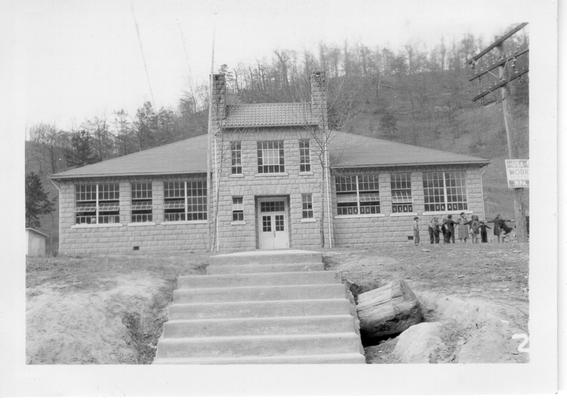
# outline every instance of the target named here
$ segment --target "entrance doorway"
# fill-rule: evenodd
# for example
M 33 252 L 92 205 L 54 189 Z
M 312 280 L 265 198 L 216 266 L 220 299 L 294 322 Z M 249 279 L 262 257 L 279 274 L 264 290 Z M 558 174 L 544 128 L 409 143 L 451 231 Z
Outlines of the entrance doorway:
M 258 221 L 258 227 L 259 249 L 276 249 L 289 248 L 289 226 L 288 209 L 289 205 L 287 197 L 265 197 L 257 199 Z

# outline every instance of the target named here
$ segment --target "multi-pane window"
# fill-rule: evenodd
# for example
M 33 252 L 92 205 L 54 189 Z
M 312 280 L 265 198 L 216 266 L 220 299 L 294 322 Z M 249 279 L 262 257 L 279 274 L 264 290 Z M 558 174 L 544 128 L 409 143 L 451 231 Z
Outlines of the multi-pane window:
M 367 214 L 380 214 L 380 208 L 379 181 L 378 175 L 346 175 L 336 177 L 337 209 L 337 215 Z
M 164 182 L 164 221 L 198 221 L 207 219 L 207 188 L 205 179 L 194 179 L 196 180 L 178 181 L 168 181 Z
M 302 194 L 302 218 L 306 219 L 313 218 L 313 209 L 312 198 L 312 194 Z
M 285 211 L 285 202 L 283 201 L 262 201 L 261 204 L 261 212 L 281 212 Z
M 284 215 L 275 215 L 275 231 L 283 231 L 285 230 L 284 219 Z
M 258 173 L 281 173 L 285 172 L 284 159 L 284 150 L 283 141 L 257 141 Z
M 271 224 L 271 216 L 264 216 L 266 215 L 262 216 L 262 228 L 263 232 L 270 232 L 272 231 Z
M 234 196 L 236 197 L 232 197 L 233 206 L 232 217 L 233 221 L 243 221 L 244 219 L 243 201 L 243 197 L 241 196 Z
M 466 185 L 465 171 L 430 171 L 423 173 L 424 203 L 424 208 L 426 212 L 431 211 L 454 211 L 467 210 Z
M 101 183 L 99 184 L 75 184 L 75 191 L 76 195 L 75 218 L 75 224 L 114 224 L 120 222 L 119 207 L 119 183 Z
M 152 182 L 133 182 L 132 187 L 131 219 L 132 223 L 148 222 L 152 221 Z
M 392 213 L 404 213 L 413 211 L 411 184 L 411 174 L 408 172 L 404 173 L 391 173 L 391 185 L 392 207 Z
M 300 167 L 300 172 L 308 172 L 311 170 L 310 157 L 310 146 L 309 139 L 300 139 L 299 142 Z
M 242 174 L 242 170 L 241 147 L 241 142 L 239 141 L 235 141 L 230 143 L 231 147 L 231 174 Z

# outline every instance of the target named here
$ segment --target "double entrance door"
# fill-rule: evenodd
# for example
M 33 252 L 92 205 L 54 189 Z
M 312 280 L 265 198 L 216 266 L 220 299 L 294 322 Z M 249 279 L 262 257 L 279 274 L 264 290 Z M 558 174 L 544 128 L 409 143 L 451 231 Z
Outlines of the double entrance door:
M 258 220 L 259 244 L 259 248 L 264 249 L 276 249 L 289 248 L 289 238 L 288 199 L 285 197 L 266 197 L 257 199 Z

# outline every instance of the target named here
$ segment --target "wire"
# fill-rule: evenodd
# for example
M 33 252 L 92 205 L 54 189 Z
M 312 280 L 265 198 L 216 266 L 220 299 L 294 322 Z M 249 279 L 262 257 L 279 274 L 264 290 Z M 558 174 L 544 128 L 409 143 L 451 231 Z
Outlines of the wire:
M 185 58 L 188 76 L 188 82 L 191 92 L 193 92 L 193 86 L 192 75 L 189 58 L 186 43 L 185 37 L 179 20 L 177 20 L 177 24 L 180 35 L 183 50 Z
M 138 24 L 134 10 L 133 3 L 130 3 L 131 7 L 131 11 L 133 18 L 137 35 L 138 42 L 142 59 L 146 77 L 148 87 L 150 94 L 151 99 L 154 106 L 156 105 L 154 96 L 150 80 L 149 73 L 146 60 L 141 37 Z

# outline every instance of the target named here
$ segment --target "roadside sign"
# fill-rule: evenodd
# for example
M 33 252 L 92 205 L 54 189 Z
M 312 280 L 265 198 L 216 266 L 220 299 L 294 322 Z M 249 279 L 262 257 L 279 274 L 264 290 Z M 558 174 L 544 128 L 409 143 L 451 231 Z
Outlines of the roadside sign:
M 505 159 L 507 179 L 508 183 L 508 187 L 512 189 L 517 188 L 529 188 L 529 159 Z

